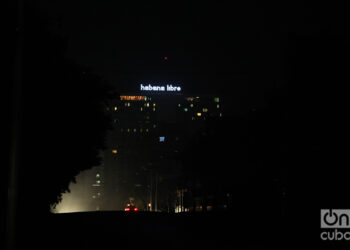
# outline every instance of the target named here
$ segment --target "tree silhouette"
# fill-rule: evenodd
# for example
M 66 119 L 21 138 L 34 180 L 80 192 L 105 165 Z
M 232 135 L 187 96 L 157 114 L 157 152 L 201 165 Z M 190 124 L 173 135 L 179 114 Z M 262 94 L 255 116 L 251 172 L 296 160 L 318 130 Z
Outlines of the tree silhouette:
M 60 201 L 62 193 L 68 191 L 69 184 L 79 172 L 100 164 L 99 152 L 104 149 L 106 132 L 110 127 L 110 120 L 105 111 L 105 103 L 114 96 L 114 90 L 100 77 L 96 75 L 84 66 L 80 66 L 65 57 L 65 50 L 67 46 L 67 39 L 60 34 L 57 29 L 59 22 L 38 14 L 27 5 L 25 13 L 25 24 L 23 65 L 21 139 L 21 153 L 19 177 L 20 189 L 19 207 L 22 212 L 32 212 L 37 214 L 49 212 L 50 205 Z

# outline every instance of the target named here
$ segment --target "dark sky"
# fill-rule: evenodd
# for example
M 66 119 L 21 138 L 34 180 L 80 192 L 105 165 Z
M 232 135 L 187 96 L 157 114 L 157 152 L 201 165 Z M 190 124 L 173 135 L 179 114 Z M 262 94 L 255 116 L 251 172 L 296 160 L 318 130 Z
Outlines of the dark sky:
M 182 4 L 177 0 L 161 5 L 146 1 L 124 4 L 119 1 L 49 1 L 40 0 L 37 7 L 50 16 L 63 18 L 63 32 L 68 35 L 69 43 L 67 55 L 81 64 L 89 66 L 123 91 L 132 90 L 141 83 L 174 83 L 182 85 L 184 90 L 190 93 L 214 93 L 229 94 L 233 99 L 244 100 L 248 103 L 263 103 L 265 91 L 285 85 L 284 75 L 286 60 L 285 55 L 289 45 L 287 33 L 317 33 L 322 22 L 327 22 L 328 15 L 321 13 L 327 6 L 314 5 L 296 1 L 273 1 L 261 3 L 257 1 L 236 1 L 230 4 L 223 4 L 216 1 L 200 2 L 196 4 Z M 164 56 L 168 57 L 167 61 L 162 60 Z

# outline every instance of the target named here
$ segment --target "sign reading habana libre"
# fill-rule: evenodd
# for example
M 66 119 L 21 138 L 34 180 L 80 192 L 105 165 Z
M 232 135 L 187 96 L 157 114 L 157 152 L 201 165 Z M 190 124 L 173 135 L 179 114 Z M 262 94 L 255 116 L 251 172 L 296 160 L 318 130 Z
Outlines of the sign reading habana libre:
M 158 86 L 153 85 L 153 87 L 151 84 L 145 85 L 141 84 L 140 86 L 140 90 L 143 91 L 151 91 L 168 92 L 179 92 L 181 91 L 181 87 L 177 86 L 169 85 L 168 83 L 165 87 L 164 85 Z

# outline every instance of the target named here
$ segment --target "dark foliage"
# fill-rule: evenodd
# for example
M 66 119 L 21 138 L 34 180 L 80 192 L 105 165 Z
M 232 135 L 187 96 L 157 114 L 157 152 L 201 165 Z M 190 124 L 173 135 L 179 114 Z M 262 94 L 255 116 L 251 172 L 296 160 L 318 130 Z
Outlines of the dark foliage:
M 65 58 L 64 54 L 66 47 L 65 38 L 59 35 L 55 35 L 55 22 L 37 14 L 28 7 L 25 12 L 25 31 L 24 38 L 22 102 L 20 180 L 20 209 L 24 211 L 48 212 L 51 204 L 57 203 L 61 198 L 62 193 L 68 191 L 69 184 L 79 172 L 100 164 L 99 152 L 104 148 L 106 132 L 110 127 L 110 119 L 105 113 L 105 105 L 109 98 L 113 97 L 113 89 L 101 78 L 84 67 L 79 66 Z

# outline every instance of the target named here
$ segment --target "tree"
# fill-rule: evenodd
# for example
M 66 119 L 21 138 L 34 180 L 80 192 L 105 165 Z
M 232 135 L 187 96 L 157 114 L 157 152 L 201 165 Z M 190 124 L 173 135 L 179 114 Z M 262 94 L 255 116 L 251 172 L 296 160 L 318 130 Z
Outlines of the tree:
M 51 205 L 60 201 L 62 193 L 68 191 L 68 185 L 80 171 L 91 168 L 100 164 L 99 152 L 104 149 L 106 132 L 111 127 L 109 118 L 105 112 L 105 105 L 107 101 L 115 96 L 113 88 L 100 77 L 91 72 L 88 68 L 78 65 L 65 57 L 65 50 L 67 46 L 66 39 L 54 30 L 57 20 L 51 20 L 38 14 L 26 5 L 23 66 L 21 136 L 21 154 L 19 175 L 20 191 L 20 212 L 42 214 L 48 213 Z

